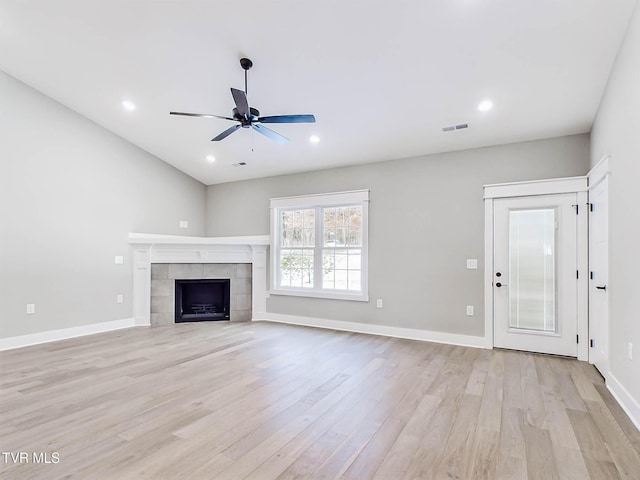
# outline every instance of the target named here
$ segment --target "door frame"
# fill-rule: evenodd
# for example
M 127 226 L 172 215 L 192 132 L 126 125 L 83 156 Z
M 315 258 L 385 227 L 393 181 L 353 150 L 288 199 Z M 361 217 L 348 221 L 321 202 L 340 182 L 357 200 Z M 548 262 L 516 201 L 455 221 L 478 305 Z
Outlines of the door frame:
M 484 235 L 485 245 L 484 294 L 485 334 L 486 348 L 494 348 L 494 307 L 493 303 L 494 241 L 494 199 L 570 193 L 577 193 L 577 266 L 578 270 L 577 287 L 577 308 L 578 360 L 588 361 L 588 224 L 587 206 L 588 198 L 588 185 L 587 176 L 554 179 L 484 185 L 485 229 Z
M 610 154 L 605 154 L 598 162 L 587 174 L 588 184 L 588 192 L 592 189 L 608 178 L 612 171 L 612 162 Z M 599 370 L 606 380 L 609 373 L 610 365 L 610 340 L 609 336 L 610 332 L 610 302 L 607 302 L 607 324 L 607 355 L 605 369 L 605 373 Z M 608 268 L 607 288 L 611 286 L 610 278 L 610 268 Z M 594 359 L 589 349 L 589 363 L 594 364 Z M 588 320 L 589 328 L 591 329 L 593 322 L 590 314 Z M 608 242 L 607 261 L 609 265 L 609 256 L 610 246 Z M 607 220 L 607 236 L 609 236 L 609 226 L 610 219 Z M 589 252 L 589 262 L 591 259 Z

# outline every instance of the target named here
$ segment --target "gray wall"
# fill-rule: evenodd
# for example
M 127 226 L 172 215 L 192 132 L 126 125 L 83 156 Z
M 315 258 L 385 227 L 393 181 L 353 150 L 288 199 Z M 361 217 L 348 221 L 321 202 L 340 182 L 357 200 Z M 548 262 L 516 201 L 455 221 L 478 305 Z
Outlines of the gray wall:
M 132 268 L 127 237 L 129 232 L 204 235 L 205 186 L 163 162 L 0 71 L 0 338 L 128 318 L 132 317 Z M 36 304 L 36 314 L 25 315 L 26 303 Z M 177 228 L 180 219 L 189 219 L 189 230 Z M 125 265 L 114 265 L 114 255 L 124 255 Z M 124 304 L 116 304 L 116 294 L 124 294 Z
M 595 165 L 605 154 L 612 154 L 612 172 L 609 185 L 610 208 L 609 213 L 610 229 L 609 258 L 610 264 L 609 293 L 610 305 L 610 368 L 613 375 L 640 404 L 640 283 L 640 210 L 638 206 L 638 196 L 640 176 L 640 6 L 637 5 L 624 41 L 619 52 L 592 130 L 591 139 L 591 163 Z M 627 342 L 635 344 L 634 360 L 627 360 Z
M 483 235 L 484 229 L 483 184 L 584 175 L 589 169 L 589 135 L 572 136 L 357 166 L 208 186 L 207 191 L 207 236 L 269 234 L 269 198 L 274 197 L 370 188 L 369 268 L 369 303 L 271 295 L 267 305 L 267 312 L 457 333 L 480 336 L 484 334 L 483 305 Z M 466 270 L 466 257 L 479 259 L 479 270 Z M 476 313 L 474 317 L 466 317 L 466 305 L 474 305 Z M 376 298 L 384 299 L 384 309 L 376 309 Z

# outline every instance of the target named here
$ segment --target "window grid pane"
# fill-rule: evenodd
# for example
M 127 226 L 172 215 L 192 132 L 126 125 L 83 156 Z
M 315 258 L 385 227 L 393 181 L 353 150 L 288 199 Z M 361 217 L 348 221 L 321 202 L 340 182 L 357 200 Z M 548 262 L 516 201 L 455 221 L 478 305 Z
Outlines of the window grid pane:
M 328 289 L 356 291 L 361 290 L 361 269 L 362 249 L 340 248 L 334 249 L 328 248 L 324 248 L 322 252 L 322 270 L 323 288 Z
M 323 208 L 324 247 L 362 246 L 362 207 L 358 205 L 347 206 Z
M 294 249 L 282 249 L 280 253 L 280 286 L 304 288 L 313 288 L 314 264 L 313 249 Z
M 281 247 L 315 247 L 315 209 L 281 210 Z

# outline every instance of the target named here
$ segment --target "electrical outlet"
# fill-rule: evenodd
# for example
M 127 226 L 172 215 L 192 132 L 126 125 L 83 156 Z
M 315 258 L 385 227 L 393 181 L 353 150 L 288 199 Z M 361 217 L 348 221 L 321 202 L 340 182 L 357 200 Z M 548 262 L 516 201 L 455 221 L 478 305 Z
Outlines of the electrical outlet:
M 474 306 L 467 306 L 466 309 L 466 315 L 469 316 L 473 316 L 474 314 Z
M 377 308 L 383 308 L 383 299 L 377 299 L 377 300 L 376 304 Z
M 123 303 L 123 300 L 124 298 L 122 294 L 118 294 L 116 298 L 116 303 L 120 303 L 119 304 Z
M 35 304 L 26 304 L 26 314 L 34 314 L 35 312 Z
M 188 228 L 188 221 L 186 220 L 180 220 L 179 223 L 179 228 L 186 229 Z
M 628 358 L 629 360 L 633 360 L 633 345 L 630 341 L 628 344 Z
M 478 260 L 476 259 L 467 259 L 466 262 L 466 268 L 469 269 L 478 269 Z
M 115 264 L 124 264 L 124 257 L 120 255 L 116 255 L 118 256 L 115 256 Z

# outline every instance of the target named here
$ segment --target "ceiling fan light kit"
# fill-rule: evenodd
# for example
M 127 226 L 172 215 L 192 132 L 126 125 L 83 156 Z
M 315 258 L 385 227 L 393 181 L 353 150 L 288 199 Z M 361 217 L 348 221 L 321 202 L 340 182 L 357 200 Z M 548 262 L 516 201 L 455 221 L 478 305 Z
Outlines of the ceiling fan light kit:
M 247 95 L 248 88 L 247 83 L 247 71 L 252 68 L 253 62 L 247 58 L 240 58 L 240 64 L 244 71 L 245 75 L 245 91 L 233 88 L 230 89 L 236 106 L 232 111 L 232 117 L 228 117 L 210 114 L 205 114 L 181 112 L 170 112 L 171 115 L 212 118 L 217 118 L 237 122 L 237 124 L 225 130 L 212 139 L 212 141 L 220 141 L 232 134 L 240 128 L 251 128 L 264 136 L 281 144 L 289 143 L 289 139 L 274 131 L 262 125 L 264 123 L 315 123 L 315 117 L 311 114 L 301 114 L 285 115 L 265 116 L 261 117 L 258 109 L 249 106 Z

